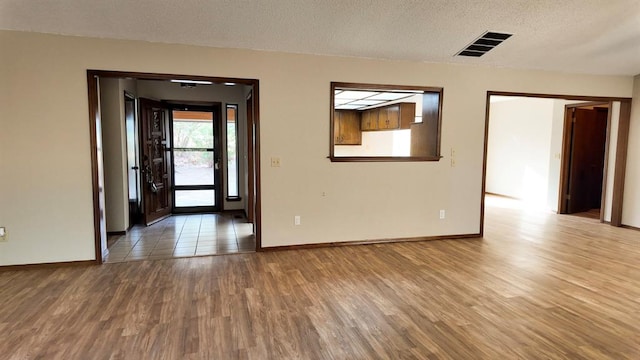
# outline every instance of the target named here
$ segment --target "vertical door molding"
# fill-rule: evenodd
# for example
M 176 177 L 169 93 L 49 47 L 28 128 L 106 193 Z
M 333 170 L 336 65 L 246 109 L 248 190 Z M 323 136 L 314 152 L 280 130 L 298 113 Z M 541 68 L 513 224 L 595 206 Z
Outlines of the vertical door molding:
M 617 141 L 613 186 L 611 220 L 611 225 L 616 226 L 622 226 L 622 218 L 624 186 L 625 178 L 627 154 L 629 136 L 630 122 L 631 104 L 630 100 L 621 101 Z

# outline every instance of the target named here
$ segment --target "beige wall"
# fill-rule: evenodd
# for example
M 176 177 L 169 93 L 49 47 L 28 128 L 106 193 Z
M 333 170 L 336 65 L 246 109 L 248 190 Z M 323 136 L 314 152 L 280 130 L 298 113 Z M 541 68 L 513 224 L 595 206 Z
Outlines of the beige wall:
M 580 75 L 496 68 L 277 53 L 49 35 L 3 31 L 0 35 L 0 82 L 2 90 L 0 141 L 1 164 L 0 222 L 12 234 L 8 243 L 0 243 L 0 265 L 94 259 L 91 170 L 86 75 L 86 69 L 134 71 L 254 78 L 260 79 L 260 96 L 263 245 L 267 246 L 419 236 L 477 233 L 479 229 L 485 104 L 487 90 L 520 92 L 631 97 L 634 78 Z M 329 151 L 329 94 L 331 81 L 394 84 L 444 87 L 442 126 L 442 148 L 445 159 L 439 162 L 386 163 L 331 163 L 327 158 Z M 282 166 L 274 169 L 268 165 L 271 156 L 282 157 Z M 452 148 L 456 150 L 456 166 L 452 168 L 446 156 Z M 302 226 L 293 226 L 293 215 L 302 215 Z M 446 220 L 438 220 L 438 209 L 447 209 Z
M 120 232 L 128 229 L 128 189 L 125 127 L 124 118 L 124 93 L 121 84 L 122 80 L 116 79 L 100 79 L 100 106 L 102 125 L 103 153 L 104 157 L 105 207 L 106 228 L 108 232 Z
M 607 156 L 608 160 L 606 172 L 606 182 L 603 190 L 605 193 L 605 203 L 603 207 L 604 212 L 603 217 L 604 221 L 611 222 L 612 211 L 613 193 L 615 173 L 615 163 L 617 155 L 617 149 L 620 109 L 620 102 L 613 102 L 611 109 L 611 118 L 608 150 L 608 154 Z
M 488 141 L 487 164 L 486 191 L 492 193 L 523 199 L 531 205 L 543 208 L 547 206 L 549 187 L 550 152 L 558 150 L 551 148 L 552 131 L 554 118 L 553 113 L 555 100 L 551 99 L 514 97 L 505 99 L 501 97 L 501 101 L 490 103 L 489 136 Z
M 640 228 L 640 74 L 634 77 L 633 90 L 633 97 L 631 113 L 631 120 L 629 138 L 629 144 L 627 156 L 627 162 L 625 184 L 625 195 L 623 205 L 622 223 L 628 225 Z

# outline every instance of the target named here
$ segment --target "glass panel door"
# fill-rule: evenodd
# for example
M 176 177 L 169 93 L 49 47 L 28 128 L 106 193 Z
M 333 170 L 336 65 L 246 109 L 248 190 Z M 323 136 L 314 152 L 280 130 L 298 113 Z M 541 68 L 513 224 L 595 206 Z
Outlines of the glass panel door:
M 219 205 L 216 196 L 219 186 L 216 182 L 217 176 L 218 159 L 215 139 L 216 131 L 214 124 L 214 113 L 210 111 L 173 110 L 173 136 L 174 144 L 173 153 L 174 185 L 174 210 L 178 212 L 203 211 L 218 210 Z

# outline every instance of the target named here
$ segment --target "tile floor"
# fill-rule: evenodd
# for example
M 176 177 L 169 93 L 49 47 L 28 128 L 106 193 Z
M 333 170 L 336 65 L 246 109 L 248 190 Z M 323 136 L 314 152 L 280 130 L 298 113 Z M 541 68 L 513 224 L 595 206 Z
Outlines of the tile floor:
M 174 215 L 150 226 L 135 226 L 124 235 L 119 235 L 109 239 L 109 255 L 104 259 L 107 263 L 195 256 L 238 253 L 255 251 L 255 238 L 252 232 L 252 224 L 247 222 L 244 216 L 230 213 L 217 214 Z

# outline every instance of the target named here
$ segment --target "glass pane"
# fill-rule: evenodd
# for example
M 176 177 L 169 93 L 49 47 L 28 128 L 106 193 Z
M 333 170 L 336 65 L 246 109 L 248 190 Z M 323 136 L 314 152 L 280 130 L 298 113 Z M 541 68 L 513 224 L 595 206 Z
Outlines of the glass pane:
M 176 150 L 174 153 L 174 181 L 176 186 L 185 185 L 214 185 L 214 167 L 213 152 L 201 151 L 182 151 Z
M 237 105 L 227 105 L 227 131 L 226 135 L 227 143 L 227 181 L 228 197 L 239 197 L 238 186 L 238 153 L 237 130 Z
M 214 148 L 213 126 L 212 113 L 200 112 L 174 111 L 173 127 L 174 143 L 174 148 Z M 189 117 L 202 117 L 205 119 L 192 120 L 194 119 L 184 119 Z
M 237 175 L 238 177 L 237 160 L 237 149 L 236 128 L 235 123 L 227 123 L 227 155 L 228 162 L 227 166 L 228 182 L 228 197 L 238 197 L 238 182 Z
M 175 190 L 175 206 L 178 207 L 211 206 L 215 206 L 215 190 Z

